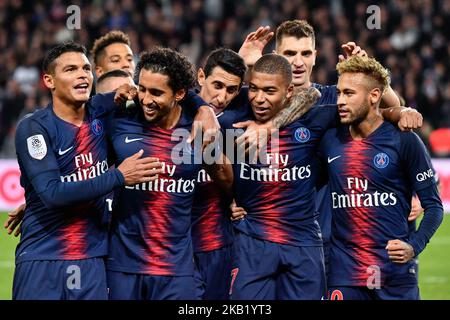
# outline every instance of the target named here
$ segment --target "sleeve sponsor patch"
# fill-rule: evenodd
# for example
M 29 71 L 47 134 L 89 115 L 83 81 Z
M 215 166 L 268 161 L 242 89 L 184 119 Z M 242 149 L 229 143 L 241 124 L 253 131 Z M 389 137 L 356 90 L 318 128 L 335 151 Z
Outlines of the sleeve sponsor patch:
M 27 143 L 28 151 L 31 157 L 38 160 L 41 160 L 46 156 L 47 152 L 47 147 L 43 135 L 39 134 L 38 135 L 34 135 L 27 138 Z

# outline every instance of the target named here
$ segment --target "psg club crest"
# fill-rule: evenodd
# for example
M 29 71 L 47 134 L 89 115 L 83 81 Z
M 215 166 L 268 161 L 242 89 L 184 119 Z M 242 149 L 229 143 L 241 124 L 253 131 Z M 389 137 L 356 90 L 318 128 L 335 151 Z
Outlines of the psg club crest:
M 382 169 L 387 167 L 389 163 L 389 158 L 387 154 L 383 153 L 378 153 L 374 158 L 374 165 L 378 168 Z
M 92 131 L 95 135 L 99 136 L 100 135 L 103 133 L 103 126 L 101 121 L 97 119 L 96 119 L 92 122 L 91 127 Z
M 298 127 L 294 133 L 294 136 L 296 140 L 302 143 L 309 141 L 310 137 L 310 132 L 307 128 L 303 127 L 300 127 L 299 129 Z

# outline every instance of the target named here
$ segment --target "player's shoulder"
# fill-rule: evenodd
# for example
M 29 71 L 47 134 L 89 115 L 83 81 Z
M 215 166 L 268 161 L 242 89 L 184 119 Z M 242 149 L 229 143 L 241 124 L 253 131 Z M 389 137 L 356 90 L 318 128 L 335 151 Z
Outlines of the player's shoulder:
M 115 105 L 114 100 L 115 92 L 109 92 L 111 93 L 102 94 L 98 93 L 91 97 L 89 99 L 86 105 L 88 110 L 95 118 L 100 117 L 106 115 L 115 109 Z
M 45 127 L 51 122 L 49 120 L 51 116 L 51 109 L 50 105 L 44 108 L 40 109 L 39 109 L 31 113 L 26 114 L 22 119 L 20 119 L 16 127 L 19 132 L 19 130 L 21 131 L 26 130 L 29 128 L 38 126 Z
M 324 85 L 316 83 L 312 83 L 312 86 L 317 89 L 321 93 L 321 97 L 319 99 L 316 103 L 316 105 L 333 104 L 337 103 L 337 98 L 336 85 Z
M 423 143 L 421 139 L 415 132 L 411 131 L 402 131 L 399 129 L 397 129 L 397 133 L 399 137 L 401 143 L 404 144 L 408 145 L 409 144 L 421 144 Z
M 389 134 L 393 137 L 399 138 L 401 142 L 416 141 L 414 140 L 420 139 L 416 133 L 412 131 L 403 131 L 399 129 L 397 125 L 387 121 L 384 121 L 381 128 L 380 129 L 380 133 L 385 134 Z
M 306 113 L 304 114 L 305 118 L 310 119 L 316 121 L 325 121 L 326 119 L 325 115 L 327 115 L 331 117 L 334 117 L 337 113 L 337 105 L 335 104 L 327 104 L 319 105 L 315 104 L 317 105 L 312 106 L 310 110 Z
M 181 113 L 180 118 L 176 126 L 176 127 L 180 128 L 187 127 L 191 127 L 193 124 L 195 117 L 197 113 L 193 108 L 181 108 Z

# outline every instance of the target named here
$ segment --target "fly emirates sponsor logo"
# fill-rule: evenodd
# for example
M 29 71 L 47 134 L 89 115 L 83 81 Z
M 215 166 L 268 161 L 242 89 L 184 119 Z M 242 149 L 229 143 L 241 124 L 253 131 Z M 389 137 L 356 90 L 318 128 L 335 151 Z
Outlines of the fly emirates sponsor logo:
M 380 192 L 376 191 L 372 193 L 367 192 L 369 184 L 368 180 L 354 177 L 347 177 L 347 189 L 350 190 L 350 193 L 340 194 L 336 192 L 332 192 L 332 205 L 334 209 L 339 208 L 373 207 L 386 206 L 393 206 L 397 204 L 397 199 L 395 193 Z
M 95 178 L 108 171 L 109 168 L 107 160 L 99 161 L 94 164 L 92 152 L 88 154 L 81 154 L 77 155 L 74 159 L 76 170 L 71 174 L 60 177 L 62 182 L 74 182 L 86 180 Z
M 168 176 L 163 178 L 161 177 L 153 181 L 142 183 L 132 186 L 125 186 L 126 190 L 127 189 L 142 191 L 161 192 L 174 193 L 192 193 L 195 188 L 195 179 L 187 179 L 181 178 L 175 179 L 174 176 L 177 166 L 178 165 L 172 164 L 168 164 L 164 162 L 161 162 L 162 168 L 162 175 Z
M 273 153 L 267 153 L 267 161 L 268 167 L 256 168 L 246 163 L 240 163 L 239 177 L 244 180 L 261 181 L 284 181 L 293 181 L 306 179 L 311 176 L 311 165 L 303 166 L 298 166 L 288 167 L 289 158 L 289 154 Z

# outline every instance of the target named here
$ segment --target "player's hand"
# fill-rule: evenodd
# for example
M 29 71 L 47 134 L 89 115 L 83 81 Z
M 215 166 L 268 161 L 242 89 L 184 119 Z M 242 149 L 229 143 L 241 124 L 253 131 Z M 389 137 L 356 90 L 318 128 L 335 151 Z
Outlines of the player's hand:
M 274 32 L 270 32 L 270 27 L 268 26 L 263 27 L 261 26 L 255 31 L 248 34 L 241 47 L 238 53 L 244 60 L 246 65 L 253 66 L 257 60 L 261 57 L 264 48 L 274 35 Z
M 408 221 L 413 221 L 417 219 L 423 212 L 424 210 L 421 205 L 419 198 L 416 196 L 415 195 L 412 199 L 411 204 L 411 211 L 408 217 Z
M 244 219 L 247 214 L 247 212 L 243 209 L 245 208 L 239 207 L 237 206 L 234 200 L 230 206 L 231 214 L 231 220 L 234 221 Z
M 202 146 L 202 150 L 208 145 L 213 142 L 214 142 L 215 138 L 219 133 L 220 129 L 220 125 L 216 117 L 212 108 L 208 106 L 201 106 L 198 111 L 195 117 L 190 136 L 187 141 L 187 143 L 191 143 L 195 138 L 199 134 L 203 132 Z
M 259 124 L 251 120 L 240 122 L 233 124 L 233 128 L 243 129 L 245 130 L 244 134 L 243 134 L 236 139 L 236 143 L 238 148 L 238 152 L 244 150 L 245 154 L 249 154 L 256 157 L 258 150 L 262 150 L 267 144 L 267 142 L 271 135 L 272 131 L 276 130 L 274 125 L 271 120 L 263 124 Z M 257 159 L 249 159 L 254 162 Z
M 388 252 L 389 258 L 392 262 L 402 264 L 406 263 L 412 259 L 415 255 L 413 247 L 409 244 L 403 241 L 396 239 L 394 240 L 389 240 L 387 245 L 386 248 Z
M 121 172 L 124 177 L 125 181 L 125 185 L 133 185 L 145 182 L 153 181 L 157 179 L 159 173 L 162 173 L 162 164 L 160 163 L 158 158 L 152 157 L 141 158 L 143 154 L 142 148 L 140 151 L 133 155 L 127 158 L 118 166 L 118 170 Z
M 124 84 L 117 88 L 116 93 L 114 97 L 114 102 L 118 105 L 120 105 L 125 103 L 129 100 L 133 100 L 137 95 L 137 87 L 128 84 Z
M 408 107 L 400 111 L 400 119 L 398 123 L 398 127 L 403 131 L 412 131 L 410 130 L 421 128 L 423 124 L 423 118 L 421 113 L 414 109 L 409 107 Z
M 368 56 L 366 51 L 361 48 L 362 47 L 357 46 L 355 42 L 348 42 L 342 45 L 341 46 L 342 50 L 343 50 L 345 55 L 340 54 L 338 57 L 340 62 L 344 61 L 353 56 L 367 57 Z
M 10 236 L 14 231 L 14 236 L 17 237 L 21 232 L 20 225 L 23 219 L 24 214 L 26 205 L 26 203 L 23 203 L 13 211 L 8 213 L 8 218 L 5 222 L 4 224 L 4 228 L 7 229 L 7 232 Z

